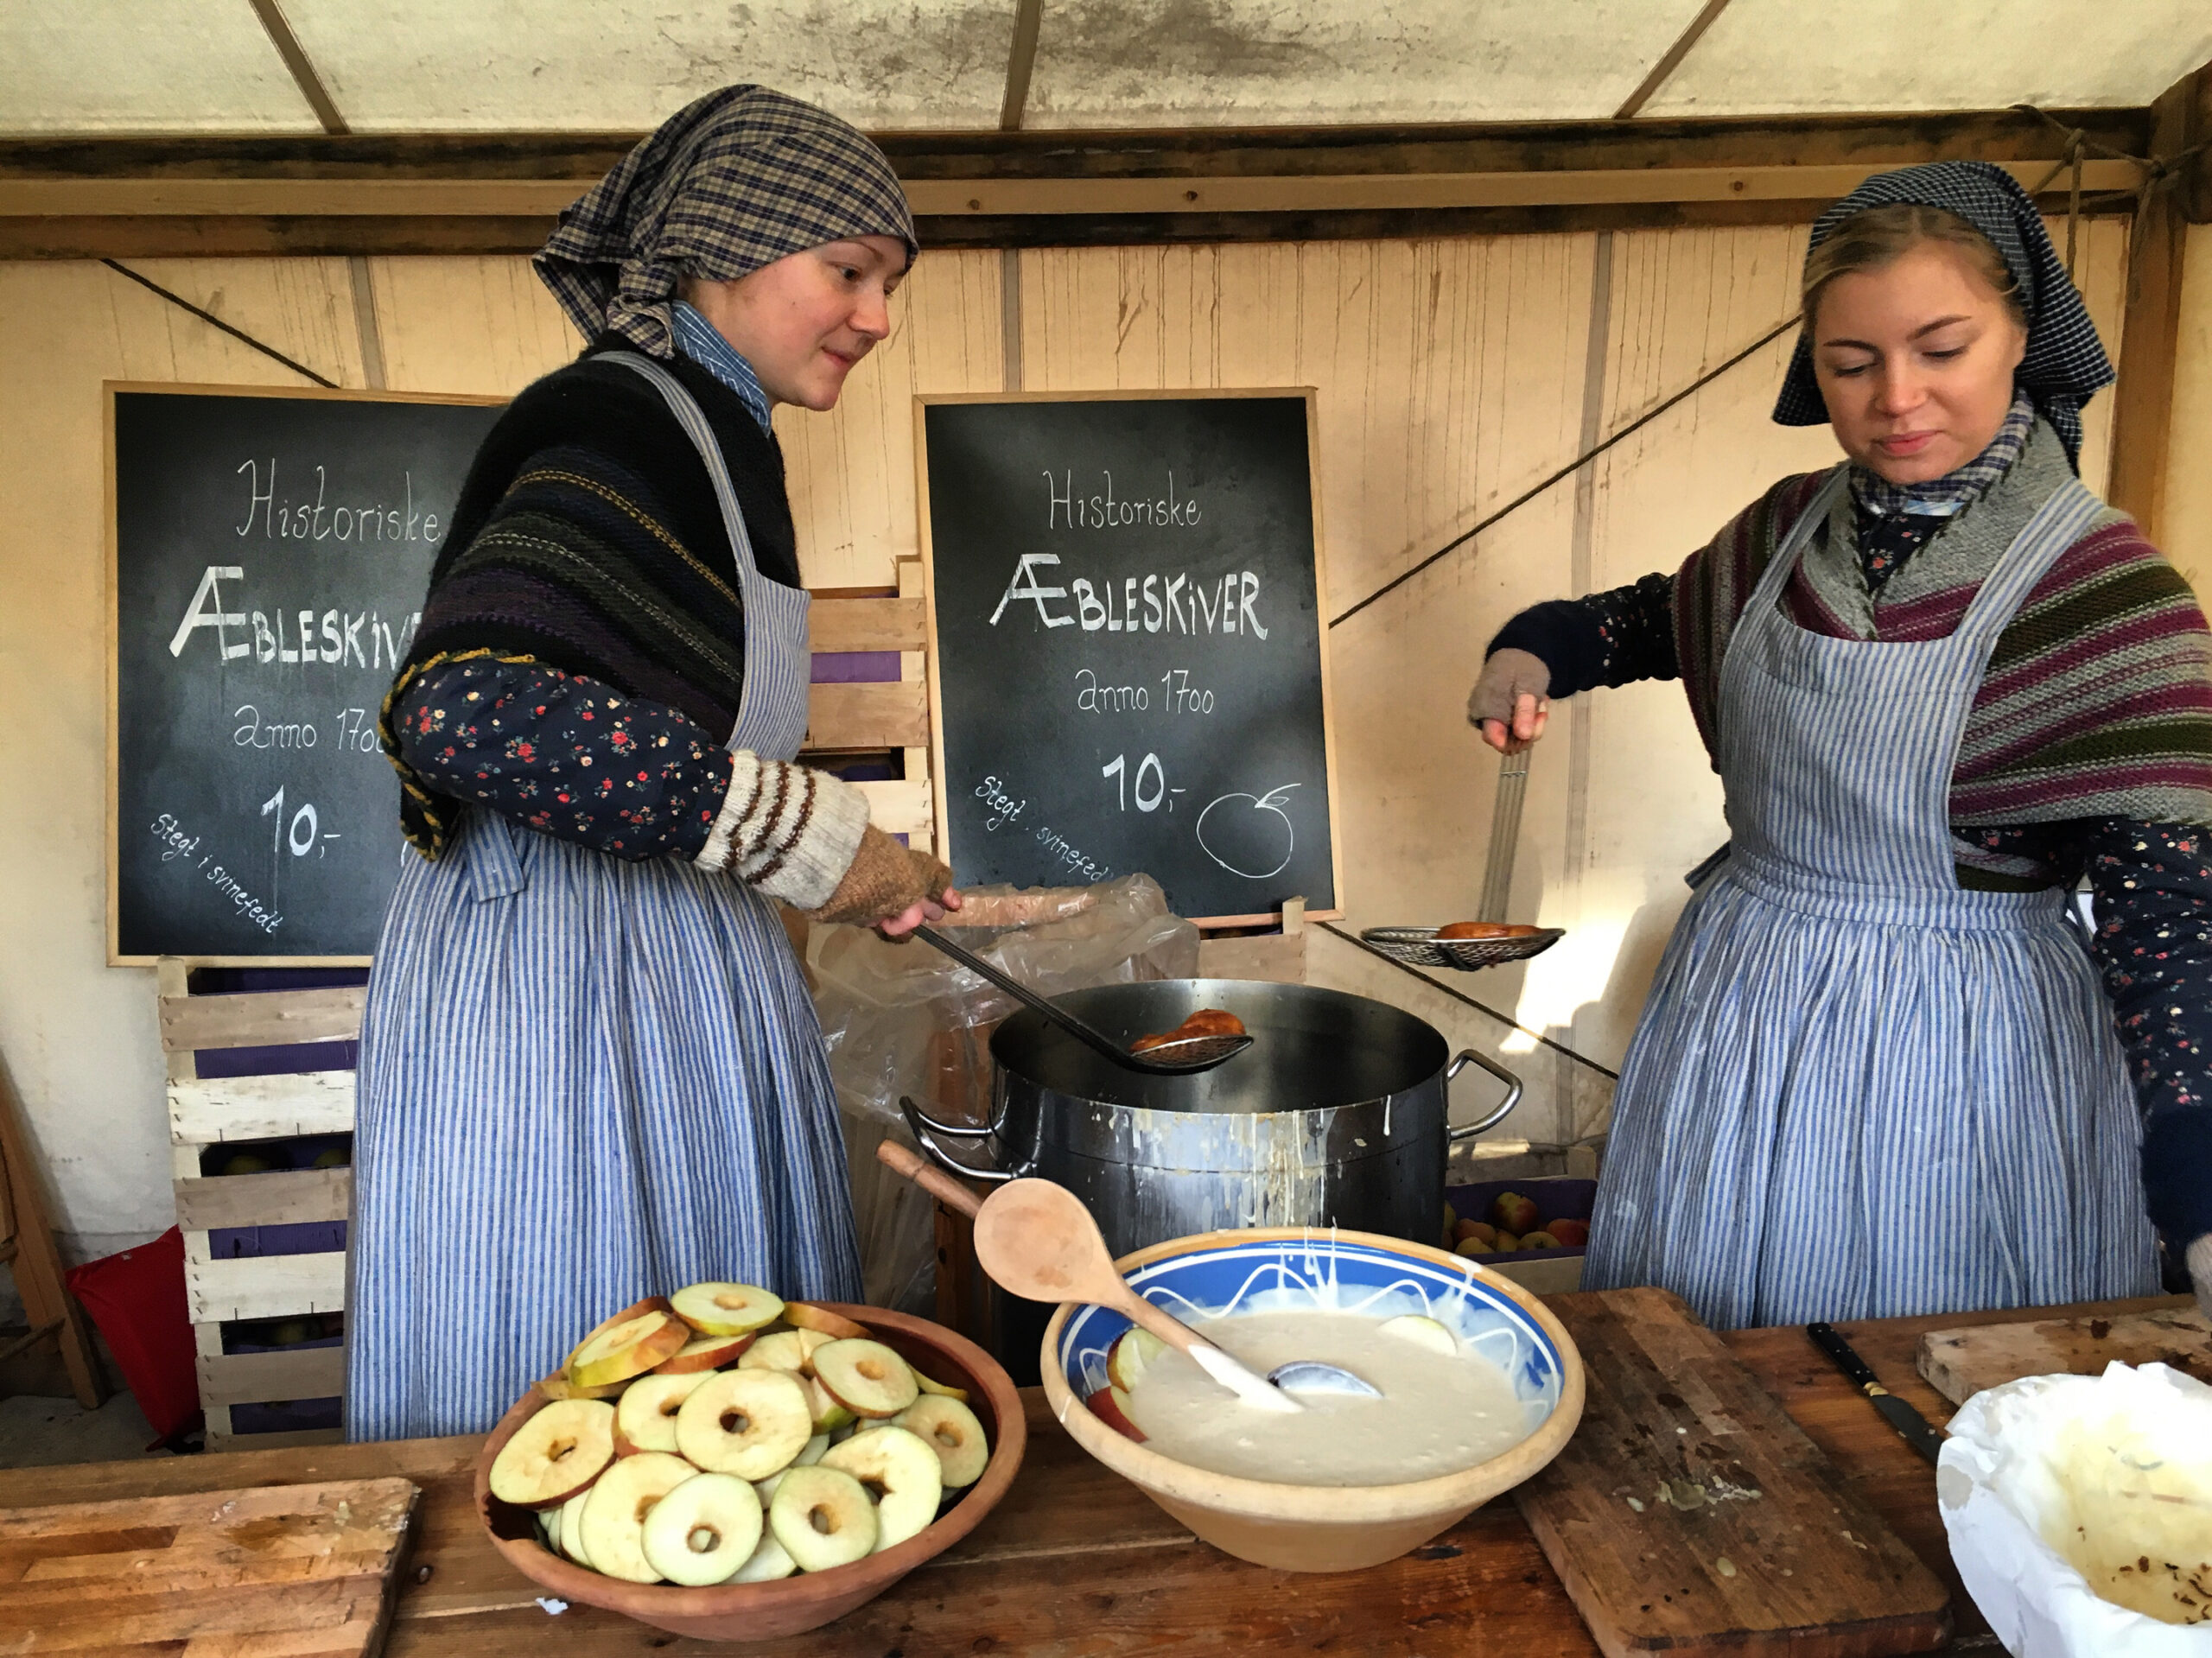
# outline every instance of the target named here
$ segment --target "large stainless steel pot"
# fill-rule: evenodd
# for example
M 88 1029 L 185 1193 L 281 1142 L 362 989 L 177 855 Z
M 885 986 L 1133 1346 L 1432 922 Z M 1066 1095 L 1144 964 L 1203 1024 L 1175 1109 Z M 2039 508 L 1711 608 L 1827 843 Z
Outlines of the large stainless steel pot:
M 1256 1038 L 1252 1048 L 1214 1070 L 1191 1076 L 1152 1076 L 1121 1070 L 1033 1013 L 1020 1012 L 1001 1024 L 990 1044 L 999 1077 L 990 1121 L 982 1127 L 939 1122 L 905 1099 L 900 1102 L 921 1147 L 954 1173 L 995 1181 L 1032 1174 L 1057 1180 L 1084 1197 L 1116 1257 L 1160 1241 L 1225 1228 L 1331 1224 L 1429 1242 L 1440 1229 L 1447 1145 L 1496 1125 L 1518 1103 L 1522 1086 L 1510 1072 L 1470 1050 L 1452 1057 L 1442 1035 L 1420 1018 L 1379 1001 L 1320 988 L 1244 981 L 1178 980 L 1101 986 L 1055 999 L 1124 1043 L 1146 1032 L 1167 1032 L 1201 1007 L 1236 1013 Z M 1472 1064 L 1508 1084 L 1505 1101 L 1481 1120 L 1455 1129 L 1447 1123 L 1447 1083 Z

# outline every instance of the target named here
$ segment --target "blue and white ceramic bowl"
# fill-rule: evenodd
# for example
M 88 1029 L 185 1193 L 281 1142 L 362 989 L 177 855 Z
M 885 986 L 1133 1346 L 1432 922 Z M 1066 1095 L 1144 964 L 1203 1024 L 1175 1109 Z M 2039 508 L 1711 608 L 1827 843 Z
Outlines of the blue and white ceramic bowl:
M 1535 1474 L 1555 1456 L 1578 1425 L 1583 1405 L 1582 1362 L 1565 1329 L 1535 1298 L 1495 1272 L 1433 1248 L 1372 1234 L 1294 1228 L 1222 1231 L 1154 1245 L 1116 1263 L 1139 1293 L 1188 1322 L 1232 1313 L 1307 1308 L 1389 1316 L 1417 1312 L 1438 1319 L 1508 1373 L 1529 1415 L 1529 1436 L 1497 1458 L 1452 1474 L 1405 1483 L 1356 1487 L 1294 1485 L 1238 1478 L 1180 1464 L 1122 1436 L 1086 1408 L 1084 1401 L 1106 1384 L 1105 1355 L 1129 1322 L 1120 1314 L 1087 1305 L 1063 1304 L 1045 1335 L 1041 1369 L 1047 1396 L 1064 1428 L 1094 1457 L 1125 1477 L 1205 1540 L 1237 1557 L 1289 1570 L 1350 1570 L 1395 1559 L 1447 1528 L 1484 1502 Z

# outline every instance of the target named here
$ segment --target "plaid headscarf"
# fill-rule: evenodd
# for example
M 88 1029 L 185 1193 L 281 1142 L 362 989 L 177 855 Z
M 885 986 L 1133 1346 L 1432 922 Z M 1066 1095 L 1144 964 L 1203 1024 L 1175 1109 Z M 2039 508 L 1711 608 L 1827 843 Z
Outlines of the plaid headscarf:
M 837 239 L 875 233 L 895 237 L 906 245 L 910 265 L 919 248 L 906 198 L 888 161 L 868 137 L 833 114 L 768 88 L 747 85 L 727 87 L 700 98 L 662 124 L 591 190 L 561 213 L 558 228 L 533 260 L 537 273 L 587 340 L 611 330 L 657 359 L 674 353 L 670 306 L 682 276 L 732 281 L 784 257 Z
M 2082 435 L 2079 410 L 2092 394 L 2117 378 L 2076 289 L 2064 270 L 2031 199 L 2010 173 L 1991 162 L 1967 161 L 1932 163 L 1874 175 L 1829 208 L 1814 225 L 1808 253 L 1850 217 L 1865 209 L 1909 203 L 1949 210 L 1976 227 L 1997 248 L 2017 284 L 2029 323 L 2025 353 L 2015 378 L 2059 435 L 2075 469 Z M 1815 376 L 1808 333 L 1801 333 L 1772 416 L 1777 423 L 1797 426 L 1824 424 L 1829 418 Z

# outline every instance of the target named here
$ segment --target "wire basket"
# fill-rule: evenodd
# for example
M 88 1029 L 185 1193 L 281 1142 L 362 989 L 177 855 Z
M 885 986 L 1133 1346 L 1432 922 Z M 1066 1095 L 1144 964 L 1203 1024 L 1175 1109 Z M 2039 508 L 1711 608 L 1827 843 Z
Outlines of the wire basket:
M 1526 959 L 1544 952 L 1565 935 L 1563 928 L 1541 929 L 1527 936 L 1496 939 L 1437 940 L 1435 927 L 1380 927 L 1363 930 L 1361 941 L 1391 959 L 1415 967 L 1476 970 Z

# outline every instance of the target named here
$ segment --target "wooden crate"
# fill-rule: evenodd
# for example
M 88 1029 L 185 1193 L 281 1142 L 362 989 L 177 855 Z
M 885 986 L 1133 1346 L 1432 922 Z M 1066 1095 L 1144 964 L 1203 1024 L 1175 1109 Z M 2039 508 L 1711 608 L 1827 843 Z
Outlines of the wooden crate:
M 344 1394 L 344 1348 L 306 1348 L 259 1354 L 225 1354 L 221 1326 L 226 1320 L 292 1318 L 344 1310 L 345 1251 L 217 1259 L 209 1233 L 224 1229 L 350 1220 L 353 1183 L 350 1167 L 204 1177 L 202 1158 L 212 1145 L 353 1132 L 355 1076 L 347 1070 L 211 1079 L 199 1077 L 196 1055 L 202 1051 L 356 1039 L 366 991 L 348 988 L 193 996 L 188 994 L 188 962 L 171 957 L 159 964 L 160 1023 L 168 1074 L 167 1091 L 177 1217 L 184 1238 L 188 1303 L 197 1346 L 197 1373 L 210 1450 L 337 1442 L 338 1429 L 238 1434 L 231 1426 L 233 1406 Z

